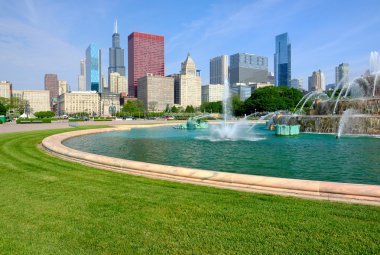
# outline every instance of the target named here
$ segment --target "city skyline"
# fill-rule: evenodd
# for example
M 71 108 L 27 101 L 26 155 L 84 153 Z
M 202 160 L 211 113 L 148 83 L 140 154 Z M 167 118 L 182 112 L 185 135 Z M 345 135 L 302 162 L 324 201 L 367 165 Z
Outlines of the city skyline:
M 334 3 L 323 1 L 308 3 L 297 1 L 290 3 L 282 0 L 260 1 L 238 1 L 231 4 L 229 1 L 210 1 L 206 4 L 200 1 L 178 13 L 178 5 L 174 6 L 168 1 L 147 1 L 144 5 L 131 2 L 118 2 L 94 1 L 91 5 L 69 1 L 62 3 L 26 0 L 15 3 L 2 1 L 3 13 L 0 19 L 0 53 L 2 60 L 0 66 L 0 79 L 11 81 L 16 89 L 43 89 L 43 78 L 46 73 L 55 73 L 62 79 L 67 80 L 72 88 L 76 88 L 79 73 L 78 62 L 83 58 L 86 47 L 91 43 L 95 43 L 103 51 L 101 68 L 106 76 L 109 62 L 107 51 L 111 46 L 110 39 L 112 35 L 114 19 L 118 19 L 118 26 L 122 48 L 127 48 L 127 36 L 133 32 L 140 32 L 165 35 L 165 74 L 177 73 L 184 55 L 190 52 L 202 73 L 202 84 L 209 84 L 209 60 L 215 56 L 226 55 L 242 52 L 268 57 L 268 70 L 273 72 L 274 39 L 276 35 L 287 32 L 291 38 L 292 48 L 292 77 L 306 80 L 312 71 L 320 69 L 326 74 L 326 83 L 333 83 L 335 79 L 335 66 L 342 62 L 350 64 L 350 79 L 355 78 L 369 68 L 369 53 L 373 50 L 380 51 L 380 35 L 374 31 L 380 24 L 380 18 L 375 14 L 380 4 L 375 1 L 367 1 L 359 3 Z M 65 23 L 55 17 L 65 16 Z M 99 19 L 89 19 L 96 14 Z M 161 15 L 153 15 L 158 9 Z M 343 11 L 337 15 L 338 8 Z M 350 13 L 349 18 L 344 13 Z

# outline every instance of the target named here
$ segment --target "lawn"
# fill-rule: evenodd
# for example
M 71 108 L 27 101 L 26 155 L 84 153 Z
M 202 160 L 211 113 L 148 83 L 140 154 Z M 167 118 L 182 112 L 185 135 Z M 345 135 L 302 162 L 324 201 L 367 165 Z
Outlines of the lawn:
M 248 193 L 150 179 L 100 170 L 75 163 L 63 161 L 46 154 L 37 147 L 44 137 L 73 129 L 0 134 L 0 254 L 380 254 L 380 207 L 367 206 Z

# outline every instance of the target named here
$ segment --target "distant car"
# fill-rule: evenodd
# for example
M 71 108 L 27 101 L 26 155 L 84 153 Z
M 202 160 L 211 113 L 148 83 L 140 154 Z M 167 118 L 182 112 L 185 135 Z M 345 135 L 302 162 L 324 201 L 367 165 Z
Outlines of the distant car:
M 173 116 L 165 116 L 164 118 L 168 120 L 173 120 L 176 118 Z
M 68 116 L 67 115 L 63 115 L 64 120 L 65 119 L 68 119 Z
M 136 119 L 131 116 L 125 116 L 124 115 L 123 120 L 133 120 Z
M 157 120 L 157 118 L 155 117 L 149 117 L 148 120 Z

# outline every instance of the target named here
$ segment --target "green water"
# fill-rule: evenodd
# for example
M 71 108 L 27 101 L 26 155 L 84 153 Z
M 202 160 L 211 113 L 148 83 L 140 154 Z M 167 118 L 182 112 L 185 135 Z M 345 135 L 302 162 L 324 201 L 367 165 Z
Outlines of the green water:
M 289 178 L 357 183 L 374 184 L 380 184 L 380 139 L 373 137 L 344 137 L 337 140 L 334 135 L 316 134 L 304 134 L 294 137 L 276 137 L 273 132 L 265 130 L 264 125 L 257 125 L 248 135 L 262 139 L 254 141 L 223 141 L 213 142 L 200 138 L 209 136 L 209 130 L 178 130 L 168 127 L 138 129 L 122 132 L 102 133 L 73 138 L 64 142 L 64 145 L 80 150 L 114 157 L 161 164 L 229 172 Z

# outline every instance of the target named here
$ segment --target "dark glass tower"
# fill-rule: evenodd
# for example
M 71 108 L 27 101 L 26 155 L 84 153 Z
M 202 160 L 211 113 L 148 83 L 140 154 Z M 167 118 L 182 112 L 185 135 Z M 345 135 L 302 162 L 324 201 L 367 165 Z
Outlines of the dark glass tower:
M 114 32 L 112 36 L 112 46 L 109 50 L 109 58 L 108 79 L 108 83 L 109 81 L 109 77 L 112 72 L 116 72 L 120 74 L 121 76 L 125 76 L 124 55 L 124 49 L 120 48 L 120 36 L 118 32 L 117 23 L 117 19 L 115 22 L 114 28 Z
M 284 86 L 291 87 L 291 45 L 289 41 L 288 33 L 282 33 L 284 34 L 277 35 L 275 39 L 275 47 L 276 51 L 274 55 L 274 62 L 275 82 L 275 86 Z

